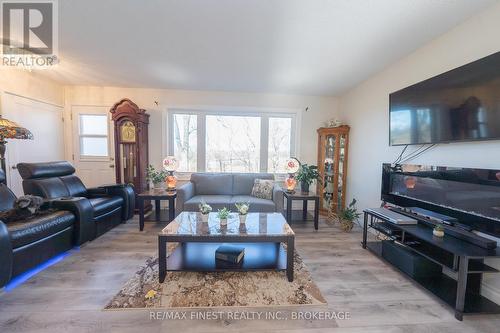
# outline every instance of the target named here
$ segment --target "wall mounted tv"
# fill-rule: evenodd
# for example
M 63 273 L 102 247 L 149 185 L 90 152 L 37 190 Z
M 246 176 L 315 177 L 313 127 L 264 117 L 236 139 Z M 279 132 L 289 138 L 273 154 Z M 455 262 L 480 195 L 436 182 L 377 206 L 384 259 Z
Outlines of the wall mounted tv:
M 500 52 L 489 56 L 390 94 L 390 145 L 432 144 L 465 141 L 474 141 L 500 139 Z

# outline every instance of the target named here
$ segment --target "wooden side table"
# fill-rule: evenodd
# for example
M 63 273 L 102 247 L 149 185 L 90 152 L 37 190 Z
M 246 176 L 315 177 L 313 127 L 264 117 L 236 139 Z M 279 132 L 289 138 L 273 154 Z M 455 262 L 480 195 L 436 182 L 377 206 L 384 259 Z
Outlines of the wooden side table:
M 286 220 L 290 225 L 292 221 L 292 202 L 295 200 L 299 200 L 303 201 L 302 218 L 303 220 L 307 220 L 308 205 L 308 201 L 315 201 L 314 214 L 314 226 L 315 230 L 318 230 L 319 210 L 319 196 L 315 194 L 298 192 L 290 193 L 284 191 L 284 199 L 287 203 L 286 214 Z
M 139 208 L 139 217 L 140 231 L 143 231 L 145 218 L 144 202 L 148 200 L 153 200 L 155 203 L 155 220 L 159 222 L 161 219 L 161 213 L 160 204 L 161 200 L 169 200 L 168 211 L 169 213 L 168 222 L 172 221 L 175 217 L 175 199 L 177 196 L 176 192 L 171 192 L 166 190 L 160 189 L 152 189 L 141 193 L 137 195 L 137 201 Z

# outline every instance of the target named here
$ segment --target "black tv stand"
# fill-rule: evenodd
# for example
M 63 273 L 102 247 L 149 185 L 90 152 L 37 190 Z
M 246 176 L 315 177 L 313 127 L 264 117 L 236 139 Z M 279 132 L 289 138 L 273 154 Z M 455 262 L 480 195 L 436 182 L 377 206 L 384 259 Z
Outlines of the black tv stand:
M 464 314 L 495 313 L 500 313 L 500 306 L 480 294 L 482 277 L 483 273 L 497 273 L 497 269 L 484 264 L 484 258 L 500 257 L 500 249 L 486 249 L 447 234 L 442 238 L 433 236 L 432 228 L 421 223 L 414 225 L 399 225 L 391 223 L 383 216 L 365 209 L 362 247 L 369 250 L 379 257 L 397 268 L 409 277 L 443 301 L 455 309 L 455 319 L 462 320 Z M 408 270 L 398 266 L 388 255 L 382 251 L 393 251 L 399 251 L 415 258 L 414 274 L 409 274 Z M 369 228 L 382 235 L 374 240 L 368 241 Z M 433 271 L 434 275 L 431 279 L 418 271 Z M 435 267 L 440 270 L 436 273 Z

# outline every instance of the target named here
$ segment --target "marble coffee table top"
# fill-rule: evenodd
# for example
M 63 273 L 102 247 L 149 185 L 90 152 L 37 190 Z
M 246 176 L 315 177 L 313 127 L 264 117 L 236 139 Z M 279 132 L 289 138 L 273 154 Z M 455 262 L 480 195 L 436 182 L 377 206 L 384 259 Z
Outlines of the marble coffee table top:
M 239 236 L 243 237 L 260 235 L 263 236 L 290 236 L 295 234 L 281 213 L 248 213 L 245 222 L 241 223 L 237 213 L 231 213 L 227 220 L 227 225 L 222 225 L 218 217 L 216 212 L 209 213 L 208 222 L 204 222 L 200 212 L 182 212 L 160 232 L 160 235 L 164 235 L 209 236 L 220 236 L 224 235 Z

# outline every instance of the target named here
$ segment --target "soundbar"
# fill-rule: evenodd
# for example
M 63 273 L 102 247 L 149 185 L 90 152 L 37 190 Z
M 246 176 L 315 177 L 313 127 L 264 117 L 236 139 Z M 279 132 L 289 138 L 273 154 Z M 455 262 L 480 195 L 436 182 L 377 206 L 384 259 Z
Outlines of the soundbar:
M 399 225 L 414 225 L 418 223 L 419 222 L 415 219 L 391 210 L 384 208 L 368 208 L 366 210 L 382 217 L 389 222 Z

